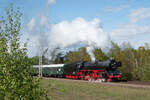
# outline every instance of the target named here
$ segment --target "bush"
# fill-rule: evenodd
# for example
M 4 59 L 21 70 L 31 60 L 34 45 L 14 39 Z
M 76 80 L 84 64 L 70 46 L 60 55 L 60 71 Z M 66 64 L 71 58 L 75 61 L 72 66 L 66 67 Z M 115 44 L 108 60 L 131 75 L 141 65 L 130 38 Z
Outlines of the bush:
M 41 89 L 39 83 L 39 79 L 34 78 L 32 77 L 32 73 L 30 72 L 31 68 L 31 64 L 27 56 L 27 52 L 26 45 L 25 43 L 22 47 L 19 41 L 20 40 L 21 20 L 21 14 L 19 9 L 18 9 L 14 11 L 13 6 L 12 4 L 7 10 L 6 8 L 6 17 L 2 17 L 0 20 L 0 99 L 3 100 L 37 100 L 46 99 L 46 97 L 44 95 L 43 89 Z

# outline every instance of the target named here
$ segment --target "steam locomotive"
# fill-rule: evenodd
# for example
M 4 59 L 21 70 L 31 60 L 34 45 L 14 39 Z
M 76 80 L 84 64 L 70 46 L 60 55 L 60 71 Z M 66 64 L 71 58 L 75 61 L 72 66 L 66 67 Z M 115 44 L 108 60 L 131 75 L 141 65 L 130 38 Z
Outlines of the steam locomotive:
M 44 76 L 61 77 L 69 79 L 78 79 L 91 81 L 94 80 L 106 81 L 109 82 L 114 81 L 121 80 L 121 73 L 117 70 L 119 66 L 120 68 L 121 66 L 121 62 L 118 62 L 113 59 L 109 59 L 106 61 L 99 61 L 89 62 L 83 61 L 75 62 L 68 64 L 64 64 L 46 65 L 42 66 L 42 72 L 43 76 Z M 38 66 L 34 67 L 35 68 L 38 70 Z
M 121 66 L 121 62 L 118 62 L 112 59 L 110 59 L 106 61 L 102 61 L 88 62 L 76 62 L 69 64 L 64 65 L 63 70 L 64 68 L 65 77 L 68 78 L 78 79 L 85 80 L 98 80 L 109 81 L 113 81 L 120 80 L 121 78 L 121 73 L 116 69 Z

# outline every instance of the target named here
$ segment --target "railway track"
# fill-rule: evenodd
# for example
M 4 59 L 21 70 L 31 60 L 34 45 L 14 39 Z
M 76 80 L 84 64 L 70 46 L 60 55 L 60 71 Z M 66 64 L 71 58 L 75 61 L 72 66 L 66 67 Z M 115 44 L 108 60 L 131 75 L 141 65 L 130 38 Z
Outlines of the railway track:
M 90 83 L 94 84 L 92 83 L 97 84 L 101 84 L 106 85 L 117 86 L 124 87 L 133 88 L 137 88 L 150 89 L 150 82 L 143 82 L 135 81 L 121 82 L 106 82 L 92 81 L 91 82 L 83 80 L 76 80 L 70 79 L 58 78 L 54 78 L 44 77 L 43 79 L 58 80 L 68 81 L 79 82 L 83 82 Z

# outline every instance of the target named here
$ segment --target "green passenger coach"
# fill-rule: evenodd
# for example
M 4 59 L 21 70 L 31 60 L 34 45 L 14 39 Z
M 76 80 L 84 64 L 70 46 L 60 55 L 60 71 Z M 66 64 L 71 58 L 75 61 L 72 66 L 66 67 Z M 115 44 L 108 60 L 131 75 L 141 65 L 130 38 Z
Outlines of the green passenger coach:
M 49 77 L 63 77 L 64 72 L 63 68 L 64 64 L 52 64 L 48 65 L 42 65 L 41 68 L 42 72 L 42 76 Z M 39 65 L 33 65 L 34 75 L 38 75 L 39 73 Z

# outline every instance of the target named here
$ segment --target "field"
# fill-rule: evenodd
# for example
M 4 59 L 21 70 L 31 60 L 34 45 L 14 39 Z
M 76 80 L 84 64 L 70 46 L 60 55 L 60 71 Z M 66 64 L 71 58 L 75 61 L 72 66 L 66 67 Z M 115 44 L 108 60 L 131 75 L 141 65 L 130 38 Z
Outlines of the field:
M 119 86 L 115 86 L 107 84 L 94 83 L 86 82 L 75 81 L 63 80 L 46 79 L 42 79 L 41 82 L 41 86 L 46 88 L 48 92 L 48 97 L 52 100 L 150 100 L 150 89 L 139 88 L 135 88 Z

